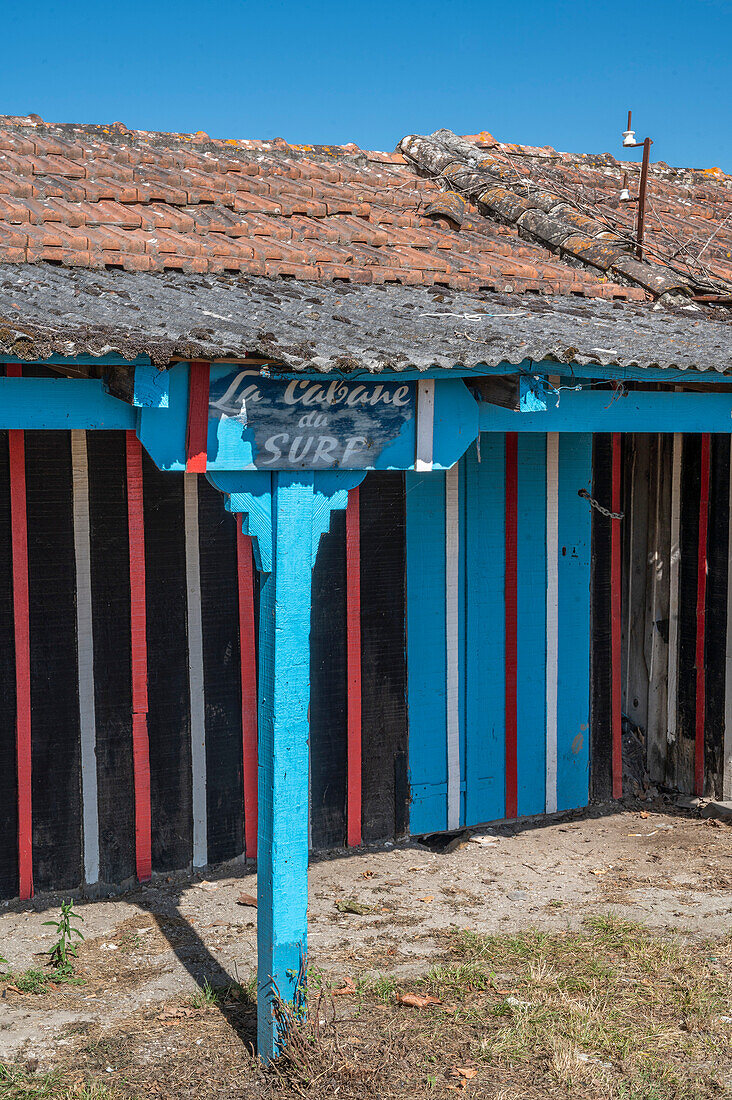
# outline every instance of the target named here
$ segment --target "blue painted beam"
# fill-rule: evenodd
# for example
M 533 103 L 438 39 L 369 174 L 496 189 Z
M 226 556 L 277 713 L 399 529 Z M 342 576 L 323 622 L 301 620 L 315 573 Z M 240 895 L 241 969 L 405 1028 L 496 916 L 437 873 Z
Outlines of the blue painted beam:
M 546 743 L 542 735 L 545 728 L 546 664 L 546 435 L 524 433 L 518 437 L 517 595 L 517 803 L 519 816 L 543 813 L 545 804 Z
M 732 433 L 732 394 L 679 392 L 631 392 L 616 398 L 609 391 L 589 390 L 561 392 L 558 408 L 550 405 L 544 413 L 517 412 L 482 402 L 479 407 L 480 431 L 485 432 L 493 431 L 574 432 L 701 432 Z
M 411 473 L 406 476 L 407 646 L 409 745 L 409 761 L 411 790 L 410 831 L 414 834 L 447 829 L 447 734 L 445 582 L 445 476 L 439 473 Z
M 465 489 L 466 505 L 465 528 L 466 568 L 464 688 L 465 692 L 466 776 L 465 825 L 472 825 L 502 818 L 505 811 L 505 437 L 496 433 L 481 440 L 480 451 L 471 446 L 465 459 Z
M 557 810 L 584 807 L 589 800 L 590 623 L 591 508 L 577 493 L 578 487 L 592 484 L 592 436 L 584 433 L 567 434 L 559 438 L 558 542 L 558 610 L 557 735 Z
M 53 430 L 84 429 L 88 430 L 101 429 L 129 430 L 135 428 L 137 420 L 137 409 L 107 394 L 100 380 L 88 379 L 4 378 L 0 379 L 0 429 Z
M 311 537 L 313 513 L 313 474 L 271 473 L 272 485 L 272 572 L 263 576 L 260 592 L 259 671 L 258 894 L 258 1051 L 267 1063 L 277 1056 L 283 1038 L 283 1023 L 278 1014 L 279 1000 L 296 1012 L 304 1010 L 307 966 L 308 762 L 310 667 Z
M 169 373 L 166 369 L 161 370 L 152 365 L 141 364 L 134 368 L 134 380 L 133 405 L 140 407 L 169 408 Z
M 260 573 L 258 713 L 259 733 L 258 799 L 258 1053 L 266 1063 L 276 1058 L 287 1038 L 288 1015 L 304 1012 L 306 991 L 310 658 L 311 576 L 320 537 L 328 528 L 331 511 L 347 507 L 348 489 L 363 479 L 364 471 L 319 473 L 303 472 L 250 472 L 221 474 L 211 480 L 229 496 L 228 508 L 241 513 L 253 537 Z

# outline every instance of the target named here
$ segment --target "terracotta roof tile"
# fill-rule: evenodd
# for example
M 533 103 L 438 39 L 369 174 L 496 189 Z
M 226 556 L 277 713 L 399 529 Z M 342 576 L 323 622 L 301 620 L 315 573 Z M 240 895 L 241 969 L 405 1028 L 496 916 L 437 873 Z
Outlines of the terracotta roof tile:
M 544 148 L 501 143 L 486 132 L 463 139 L 442 130 L 427 138 L 406 138 L 400 151 L 389 153 L 342 146 L 289 145 L 282 140 L 217 140 L 207 136 L 129 131 L 120 122 L 107 126 L 48 125 L 31 116 L 0 118 L 0 261 L 14 263 L 52 261 L 67 266 L 109 267 L 135 271 L 229 272 L 278 278 L 431 286 L 637 300 L 702 284 L 725 285 L 732 279 L 732 180 L 717 169 L 696 171 L 653 164 L 649 178 L 646 262 L 639 264 L 629 250 L 636 209 L 617 201 L 623 171 L 629 172 L 631 193 L 637 186 L 638 166 L 623 164 L 608 154 L 575 156 Z

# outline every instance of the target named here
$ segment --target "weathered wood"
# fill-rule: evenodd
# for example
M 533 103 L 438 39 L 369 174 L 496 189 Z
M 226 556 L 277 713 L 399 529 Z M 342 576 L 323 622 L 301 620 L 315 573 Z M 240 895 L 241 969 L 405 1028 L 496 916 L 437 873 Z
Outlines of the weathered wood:
M 459 604 L 460 564 L 460 464 L 456 464 L 445 472 L 445 615 L 446 671 L 447 746 L 447 829 L 457 829 L 461 822 L 461 741 L 460 718 L 460 647 Z
M 612 710 L 611 687 L 612 664 L 611 653 L 611 520 L 594 508 L 592 514 L 591 596 L 591 795 L 597 801 L 608 801 L 612 796 Z M 612 436 L 606 432 L 593 437 L 593 473 L 592 494 L 595 499 L 602 502 L 610 500 L 612 491 Z
M 94 648 L 92 602 L 89 497 L 88 462 L 85 431 L 71 430 L 74 542 L 76 573 L 76 610 L 81 759 L 81 777 L 83 812 L 84 879 L 87 884 L 95 884 L 99 878 L 99 830 L 94 677 Z
M 646 545 L 646 558 L 647 562 L 644 643 L 645 661 L 648 673 L 646 732 L 646 766 L 651 782 L 665 784 L 667 772 L 667 733 L 669 622 L 673 437 L 666 435 L 656 435 L 651 442 L 649 497 L 648 511 L 649 515 Z
M 198 473 L 185 473 L 184 478 L 184 510 L 186 597 L 190 726 L 192 822 L 192 862 L 194 867 L 204 867 L 208 862 L 208 835 L 206 745 L 206 712 L 204 678 L 201 579 L 199 537 L 199 524 Z
M 729 487 L 730 483 L 729 438 L 714 434 L 711 438 L 711 467 L 708 546 L 708 575 L 706 601 L 706 632 L 705 655 L 706 689 L 704 794 L 722 799 L 724 786 L 724 751 L 726 686 L 729 547 Z
M 645 731 L 647 726 L 648 700 L 648 670 L 645 657 L 646 616 L 647 545 L 649 524 L 650 460 L 655 438 L 646 433 L 625 437 L 626 459 L 624 466 L 625 488 L 622 508 L 624 512 L 623 625 L 624 672 L 623 681 L 623 711 L 635 725 Z
M 361 598 L 360 525 L 360 487 L 350 490 L 346 518 L 346 590 L 347 612 L 347 710 L 348 732 L 347 775 L 347 839 L 349 846 L 359 846 L 362 841 L 362 705 Z
M 547 813 L 556 812 L 558 805 L 557 797 L 558 737 L 558 677 L 559 591 L 559 449 L 560 437 L 558 433 L 547 432 L 546 497 L 546 551 L 547 571 L 546 604 L 546 797 L 545 809 Z

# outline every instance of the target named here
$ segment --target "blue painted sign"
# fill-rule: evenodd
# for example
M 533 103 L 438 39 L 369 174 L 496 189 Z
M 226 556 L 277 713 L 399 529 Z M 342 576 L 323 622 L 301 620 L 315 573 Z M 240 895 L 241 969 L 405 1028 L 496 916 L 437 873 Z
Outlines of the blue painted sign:
M 250 447 L 251 466 L 264 470 L 285 470 L 368 469 L 377 465 L 377 459 L 406 435 L 413 441 L 416 406 L 416 383 L 410 382 L 319 380 L 312 377 L 288 381 L 267 378 L 252 370 L 233 369 L 212 375 L 209 399 L 209 438 L 231 446 L 237 439 Z M 215 459 L 209 444 L 209 460 Z

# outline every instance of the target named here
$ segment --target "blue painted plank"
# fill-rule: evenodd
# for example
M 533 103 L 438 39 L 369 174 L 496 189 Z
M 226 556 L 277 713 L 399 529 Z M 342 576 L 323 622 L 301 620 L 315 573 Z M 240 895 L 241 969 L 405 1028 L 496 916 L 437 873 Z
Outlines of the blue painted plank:
M 408 473 L 406 477 L 407 646 L 410 781 L 412 788 L 410 831 L 415 834 L 447 828 L 446 664 L 445 605 L 445 478 L 435 473 Z
M 137 410 L 126 403 L 109 395 L 100 380 L 85 379 L 7 378 L 1 377 L 0 382 L 0 429 L 50 429 L 55 430 L 84 429 L 89 430 L 100 429 L 129 430 L 135 427 L 137 420 Z
M 169 384 L 170 378 L 169 371 L 151 365 L 139 365 L 134 368 L 134 381 L 133 404 L 140 407 L 163 408 L 169 408 Z
M 586 432 L 705 432 L 732 433 L 732 395 L 725 393 L 710 393 L 634 391 L 614 400 L 609 391 L 591 390 L 561 392 L 559 406 L 552 407 L 552 394 L 549 395 L 549 408 L 544 412 L 527 412 L 513 411 L 483 402 L 479 407 L 480 431 L 576 432 L 578 428 Z
M 467 527 L 467 462 L 465 456 L 459 463 L 459 513 L 460 517 L 459 536 L 459 580 L 458 603 L 459 639 L 458 670 L 459 674 L 459 713 L 458 718 L 460 741 L 460 822 L 463 826 L 466 822 L 467 802 L 467 738 L 466 725 L 468 682 L 465 674 L 467 650 L 467 545 L 466 541 Z
M 308 721 L 310 664 L 311 532 L 313 505 L 312 474 L 272 474 L 272 510 L 273 572 L 263 576 L 260 590 L 258 830 L 258 1046 L 260 1056 L 267 1062 L 277 1055 L 280 1034 L 273 1008 L 275 997 L 297 1004 L 301 995 L 306 961 L 308 830 Z
M 168 408 L 162 409 L 144 407 L 140 408 L 139 439 L 160 470 L 186 470 L 186 432 L 187 424 L 189 365 L 180 363 L 168 369 Z
M 544 812 L 546 752 L 545 725 L 546 693 L 545 679 L 546 605 L 546 435 L 526 433 L 518 436 L 517 591 L 517 752 L 518 773 L 517 788 L 519 816 L 538 814 Z
M 470 448 L 465 460 L 466 523 L 465 611 L 466 640 L 464 670 L 466 689 L 465 723 L 466 733 L 466 801 L 465 824 L 470 825 L 502 818 L 505 813 L 505 639 L 504 616 L 505 574 L 505 439 L 503 434 L 487 434 L 480 438 L 480 462 L 475 445 Z
M 585 500 L 578 496 L 578 490 L 591 483 L 592 437 L 586 433 L 565 433 L 559 439 L 558 589 L 559 595 L 558 638 L 557 785 L 557 806 L 559 810 L 586 806 L 589 798 L 590 621 L 591 509 Z

